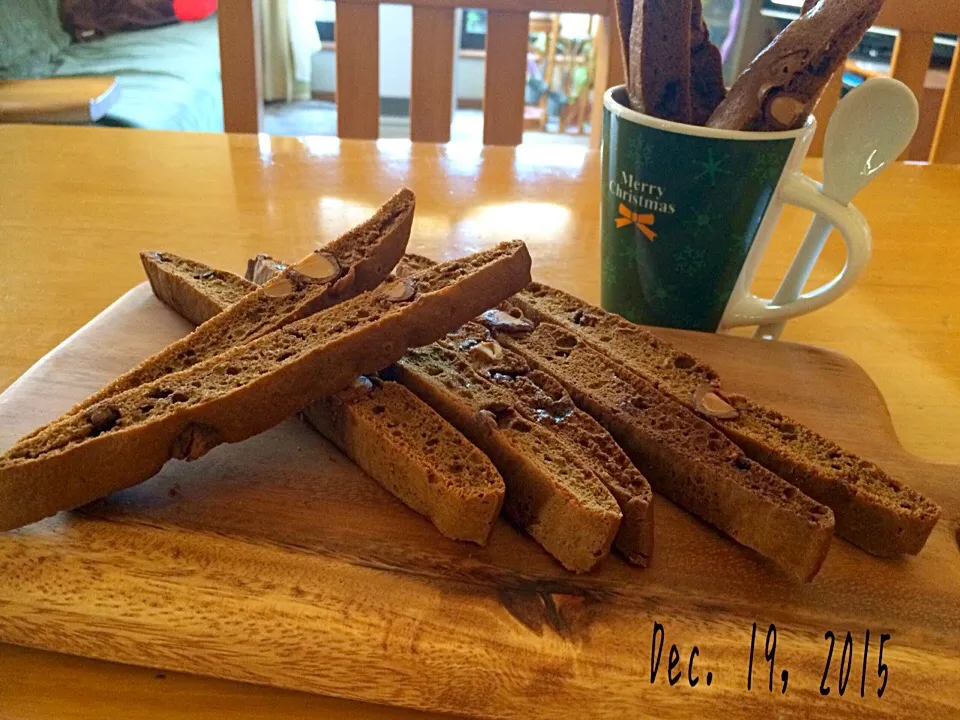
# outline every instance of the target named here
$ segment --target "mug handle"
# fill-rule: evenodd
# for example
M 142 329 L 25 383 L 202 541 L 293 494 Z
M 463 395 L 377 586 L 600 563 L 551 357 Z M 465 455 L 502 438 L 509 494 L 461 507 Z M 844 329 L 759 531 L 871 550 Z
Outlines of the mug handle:
M 720 329 L 752 325 L 775 323 L 812 312 L 832 302 L 848 291 L 862 274 L 871 255 L 872 235 L 868 224 L 862 213 L 852 205 L 842 205 L 823 194 L 821 185 L 799 172 L 793 172 L 785 178 L 780 190 L 780 197 L 783 202 L 810 210 L 827 219 L 840 233 L 846 246 L 847 254 L 845 266 L 835 278 L 818 288 L 802 295 L 793 301 L 778 306 L 772 299 L 761 298 L 747 291 L 741 297 L 732 299 L 722 320 Z

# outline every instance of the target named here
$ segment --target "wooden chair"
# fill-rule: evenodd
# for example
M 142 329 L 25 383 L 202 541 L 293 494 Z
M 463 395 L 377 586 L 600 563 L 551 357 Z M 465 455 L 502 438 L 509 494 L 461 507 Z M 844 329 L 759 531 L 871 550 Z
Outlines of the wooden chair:
M 596 96 L 593 103 L 591 144 L 599 146 L 601 94 L 608 87 L 623 81 L 617 33 L 613 27 L 614 0 L 409 0 L 413 8 L 411 108 L 411 140 L 442 143 L 449 141 L 452 107 L 455 19 L 456 7 L 487 8 L 487 47 L 495 50 L 487 53 L 483 105 L 484 118 L 483 143 L 491 145 L 518 145 L 522 140 L 530 11 L 588 13 L 602 16 L 601 46 L 597 50 Z M 378 0 L 337 0 L 336 32 L 336 69 L 338 136 L 344 138 L 373 139 L 378 137 L 379 119 Z M 259 132 L 262 120 L 259 84 L 259 1 L 233 0 L 221 4 L 219 14 L 226 131 L 231 132 Z
M 923 104 L 925 82 L 936 32 L 960 34 L 960 3 L 956 0 L 887 0 L 876 25 L 899 29 L 900 33 L 895 46 L 891 67 L 891 75 L 905 83 Z M 954 54 L 946 90 L 940 109 L 929 157 L 930 162 L 960 162 L 960 84 L 957 80 L 960 66 L 960 48 Z M 820 126 L 817 137 L 811 150 L 811 154 L 822 154 L 822 140 L 828 120 L 840 98 L 842 75 L 838 72 L 826 89 L 815 111 Z
M 442 143 L 449 141 L 452 106 L 452 71 L 454 59 L 454 13 L 457 6 L 487 7 L 487 49 L 483 106 L 484 118 L 483 143 L 489 145 L 518 145 L 522 140 L 530 11 L 535 9 L 552 12 L 579 12 L 603 15 L 609 24 L 613 6 L 611 0 L 413 0 L 412 84 L 411 89 L 411 140 Z M 337 87 L 350 89 L 337 94 L 339 137 L 372 139 L 377 137 L 378 122 L 377 31 L 377 6 L 365 0 L 338 0 L 336 28 L 337 40 Z M 617 34 L 611 31 L 605 52 L 609 55 Z M 606 89 L 606 81 L 597 85 Z

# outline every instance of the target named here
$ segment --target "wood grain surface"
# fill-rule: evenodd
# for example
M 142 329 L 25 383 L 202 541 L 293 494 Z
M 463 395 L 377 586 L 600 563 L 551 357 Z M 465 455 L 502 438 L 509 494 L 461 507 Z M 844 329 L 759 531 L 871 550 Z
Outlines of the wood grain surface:
M 0 360 L 0 389 L 8 386 L 30 366 L 144 277 L 136 252 L 157 247 L 225 267 L 241 267 L 248 256 L 261 252 L 296 258 L 361 221 L 402 184 L 415 189 L 419 202 L 410 249 L 441 260 L 463 255 L 515 236 L 525 240 L 535 256 L 534 276 L 596 303 L 599 299 L 599 154 L 572 147 L 523 145 L 513 149 L 452 144 L 442 147 L 403 141 L 358 142 L 316 137 L 292 138 L 66 127 L 0 125 Z M 897 164 L 886 171 L 855 199 L 874 231 L 874 256 L 864 276 L 850 293 L 825 309 L 789 323 L 783 338 L 838 350 L 862 366 L 881 389 L 904 447 L 927 458 L 960 464 L 960 334 L 958 330 L 960 193 L 960 166 Z M 167 672 L 168 682 L 143 669 L 0 644 L 0 715 L 26 720 L 115 717 L 161 718 L 384 717 L 392 712 L 383 707 Z M 808 213 L 787 207 L 753 288 L 768 297 L 775 291 L 809 223 Z M 843 244 L 832 238 L 811 278 L 811 286 L 829 280 L 844 264 Z M 126 367 L 103 359 L 128 352 L 102 345 L 97 361 L 116 375 Z M 953 511 L 937 531 L 953 532 L 957 516 Z M 803 170 L 818 178 L 821 163 L 809 160 Z M 955 563 L 943 576 L 950 583 L 956 576 Z M 497 7 L 516 7 L 512 0 L 498 0 Z M 875 586 L 854 581 L 867 594 Z M 867 714 L 850 704 L 851 714 Z
M 150 481 L 79 510 L 0 536 L 0 641 L 91 657 L 428 710 L 494 717 L 568 717 L 575 708 L 592 716 L 679 717 L 721 712 L 736 718 L 774 711 L 781 717 L 898 717 L 908 712 L 944 718 L 960 713 L 960 578 L 957 574 L 960 497 L 957 468 L 921 462 L 898 447 L 882 398 L 864 372 L 839 355 L 809 347 L 663 330 L 664 336 L 715 364 L 730 387 L 775 405 L 913 483 L 944 505 L 944 517 L 920 557 L 884 562 L 836 540 L 822 572 L 812 585 L 800 585 L 658 496 L 654 566 L 641 571 L 611 556 L 597 573 L 577 577 L 564 571 L 534 543 L 501 520 L 486 549 L 449 541 L 357 470 L 350 461 L 296 419 L 245 443 L 220 447 L 197 463 L 171 463 Z M 141 284 L 45 358 L 0 396 L 0 442 L 5 446 L 189 328 Z M 843 697 L 837 696 L 841 651 L 846 631 L 852 631 L 853 677 Z M 649 683 L 653 622 L 665 626 L 666 644 L 657 682 Z M 778 629 L 775 691 L 770 693 L 763 645 L 770 622 Z M 881 632 L 891 634 L 882 656 L 890 671 L 883 697 L 877 699 L 877 648 Z M 666 679 L 670 645 L 676 643 L 682 655 L 682 681 L 673 687 Z M 752 623 L 760 625 L 751 692 L 745 689 Z M 831 661 L 826 698 L 819 690 L 828 648 L 826 630 L 840 638 Z M 859 694 L 864 631 L 872 632 L 863 699 Z M 688 657 L 696 643 L 698 688 L 687 683 Z M 780 694 L 782 668 L 788 669 L 788 690 Z

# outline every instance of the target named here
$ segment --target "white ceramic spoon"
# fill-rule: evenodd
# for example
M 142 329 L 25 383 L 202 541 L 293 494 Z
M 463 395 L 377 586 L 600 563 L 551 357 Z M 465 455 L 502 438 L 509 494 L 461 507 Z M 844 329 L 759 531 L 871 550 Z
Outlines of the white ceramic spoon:
M 844 205 L 849 204 L 853 197 L 906 149 L 917 128 L 919 111 L 917 100 L 905 84 L 890 78 L 872 78 L 848 93 L 838 104 L 829 122 L 824 141 L 823 170 L 823 194 Z M 814 218 L 803 242 L 773 300 L 775 305 L 781 305 L 798 299 L 832 229 L 828 220 L 819 215 Z M 785 325 L 784 321 L 758 327 L 754 338 L 778 339 Z

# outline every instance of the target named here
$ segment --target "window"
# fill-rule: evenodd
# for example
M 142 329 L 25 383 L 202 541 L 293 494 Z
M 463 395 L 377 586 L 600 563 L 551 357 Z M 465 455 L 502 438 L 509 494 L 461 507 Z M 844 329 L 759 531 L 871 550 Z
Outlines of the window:
M 316 12 L 315 17 L 317 29 L 322 42 L 334 42 L 334 27 L 336 3 L 332 0 L 316 0 Z
M 461 49 L 482 50 L 485 48 L 485 44 L 487 27 L 487 11 L 476 9 L 465 9 L 462 11 L 461 28 L 461 38 L 460 45 Z

